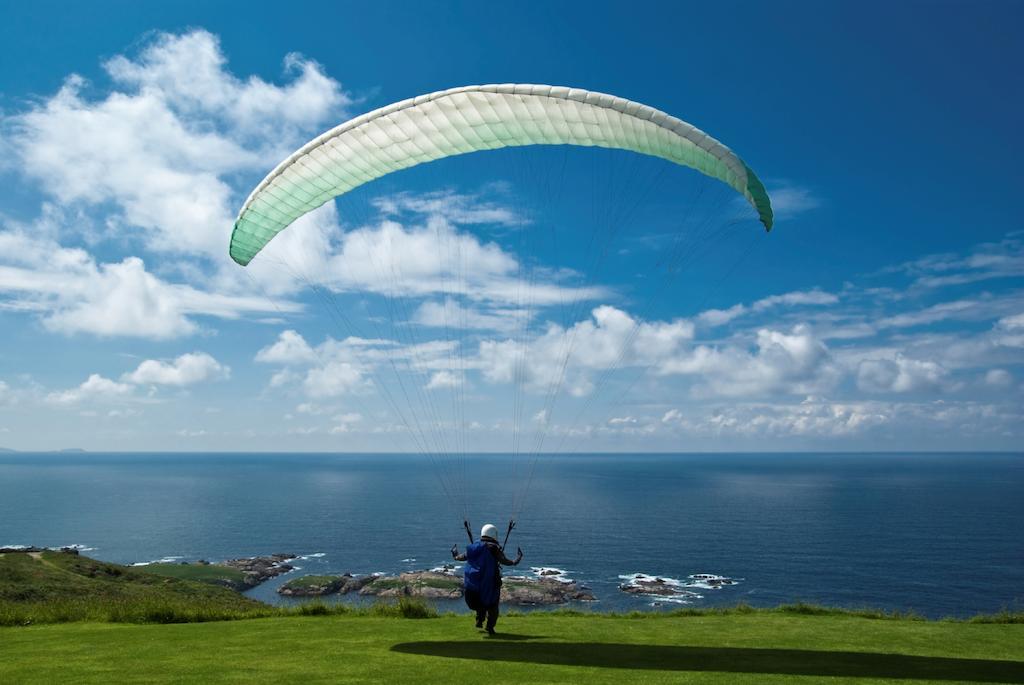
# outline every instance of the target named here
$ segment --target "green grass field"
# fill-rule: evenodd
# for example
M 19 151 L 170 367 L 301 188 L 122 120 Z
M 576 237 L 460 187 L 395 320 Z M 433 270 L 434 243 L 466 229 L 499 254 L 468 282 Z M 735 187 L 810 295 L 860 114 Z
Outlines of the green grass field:
M 159 625 L 76 623 L 0 629 L 0 683 L 237 682 L 269 681 L 350 683 L 413 682 L 626 683 L 762 683 L 795 682 L 876 683 L 898 681 L 1024 683 L 1024 625 L 865 619 L 851 616 L 786 615 L 769 613 L 639 618 L 537 614 L 501 618 L 498 639 L 483 637 L 465 615 L 417 620 L 355 616 L 283 617 L 224 622 Z
M 749 683 L 796 682 L 971 682 L 1024 683 L 1024 615 L 1011 612 L 964 621 L 932 621 L 869 610 L 855 612 L 804 605 L 764 609 L 685 609 L 669 614 L 607 615 L 595 613 L 540 612 L 502 617 L 498 638 L 489 638 L 476 631 L 469 616 L 438 615 L 427 603 L 411 598 L 359 608 L 314 602 L 296 607 L 271 607 L 246 598 L 233 591 L 193 579 L 170 577 L 70 554 L 43 552 L 0 555 L 0 683 L 235 682 L 274 679 L 302 682 L 431 682 L 490 679 L 526 683 L 651 683 L 674 682 Z

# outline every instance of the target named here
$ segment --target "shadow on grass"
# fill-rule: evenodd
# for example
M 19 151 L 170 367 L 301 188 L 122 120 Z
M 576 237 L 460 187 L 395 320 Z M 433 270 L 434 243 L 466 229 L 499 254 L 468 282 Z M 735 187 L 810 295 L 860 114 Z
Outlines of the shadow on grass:
M 878 653 L 778 649 L 596 643 L 530 643 L 489 640 L 485 642 L 465 642 L 449 641 L 400 643 L 391 648 L 394 652 L 450 658 L 505 661 L 542 664 L 613 668 L 679 671 L 780 674 L 813 676 L 862 677 L 889 679 L 921 679 L 1007 683 L 1024 683 L 1024 662 L 920 656 Z

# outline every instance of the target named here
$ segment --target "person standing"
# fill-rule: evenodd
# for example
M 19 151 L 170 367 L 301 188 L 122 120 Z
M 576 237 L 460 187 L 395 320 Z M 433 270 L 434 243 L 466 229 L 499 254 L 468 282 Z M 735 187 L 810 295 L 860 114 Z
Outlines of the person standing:
M 502 582 L 501 566 L 517 566 L 523 557 L 523 551 L 517 548 L 517 556 L 514 561 L 507 558 L 497 540 L 498 530 L 493 524 L 485 524 L 481 530 L 480 541 L 471 543 L 464 554 L 459 554 L 457 545 L 452 547 L 451 552 L 454 560 L 466 562 L 464 573 L 464 597 L 468 607 L 476 612 L 476 628 L 483 628 L 486 618 L 486 630 L 489 635 L 495 635 L 495 626 L 499 615 L 500 593 Z

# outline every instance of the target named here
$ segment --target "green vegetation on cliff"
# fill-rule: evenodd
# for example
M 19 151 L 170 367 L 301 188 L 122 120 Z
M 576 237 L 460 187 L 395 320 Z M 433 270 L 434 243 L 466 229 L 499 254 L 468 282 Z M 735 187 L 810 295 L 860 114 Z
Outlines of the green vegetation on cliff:
M 98 561 L 81 555 L 53 551 L 0 554 L 0 625 L 92 620 L 97 621 L 158 622 L 216 620 L 224 618 L 242 618 L 253 615 L 265 615 L 267 607 L 232 590 L 207 583 L 158 575 L 148 572 L 148 567 L 130 567 Z
M 244 583 L 246 574 L 239 570 L 218 564 L 212 564 L 152 563 L 140 568 L 145 572 L 167 577 L 222 585 L 226 587 Z

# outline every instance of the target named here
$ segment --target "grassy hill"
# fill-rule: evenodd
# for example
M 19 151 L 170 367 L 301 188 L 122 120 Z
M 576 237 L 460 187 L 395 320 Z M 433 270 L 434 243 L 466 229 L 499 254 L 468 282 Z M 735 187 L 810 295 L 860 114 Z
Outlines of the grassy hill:
M 144 567 L 144 572 L 167 577 L 216 584 L 229 587 L 233 584 L 242 584 L 245 579 L 245 573 L 236 569 L 217 564 L 190 564 L 168 563 L 152 563 Z
M 501 618 L 498 639 L 483 638 L 465 615 L 420 620 L 345 616 L 267 618 L 244 621 L 167 625 L 94 624 L 84 623 L 0 629 L 0 682 L 35 683 L 68 682 L 101 683 L 126 681 L 236 683 L 262 681 L 353 683 L 515 682 L 524 683 L 806 683 L 833 682 L 878 683 L 911 678 L 915 683 L 981 682 L 1024 683 L 1024 625 L 868 619 L 845 615 L 793 615 L 757 612 L 698 616 L 605 617 L 541 613 Z
M 878 683 L 894 681 L 1024 683 L 1024 616 L 1011 613 L 969 621 L 931 621 L 876 612 L 850 612 L 799 605 L 769 609 L 744 607 L 621 616 L 567 611 L 503 616 L 497 638 L 488 638 L 473 628 L 470 616 L 438 615 L 421 602 L 402 599 L 397 604 L 358 609 L 314 603 L 296 608 L 271 607 L 245 598 L 231 590 L 195 580 L 171 577 L 62 552 L 0 553 L 0 683 L 223 682 L 286 679 L 290 682 L 368 683 L 386 682 L 501 681 L 529 683 L 799 683 L 837 682 Z
M 71 620 L 138 621 L 205 620 L 264 614 L 266 606 L 229 589 L 193 580 L 161 576 L 139 569 L 99 561 L 80 555 L 54 551 L 0 554 L 0 625 L 18 625 L 26 623 L 59 622 Z

